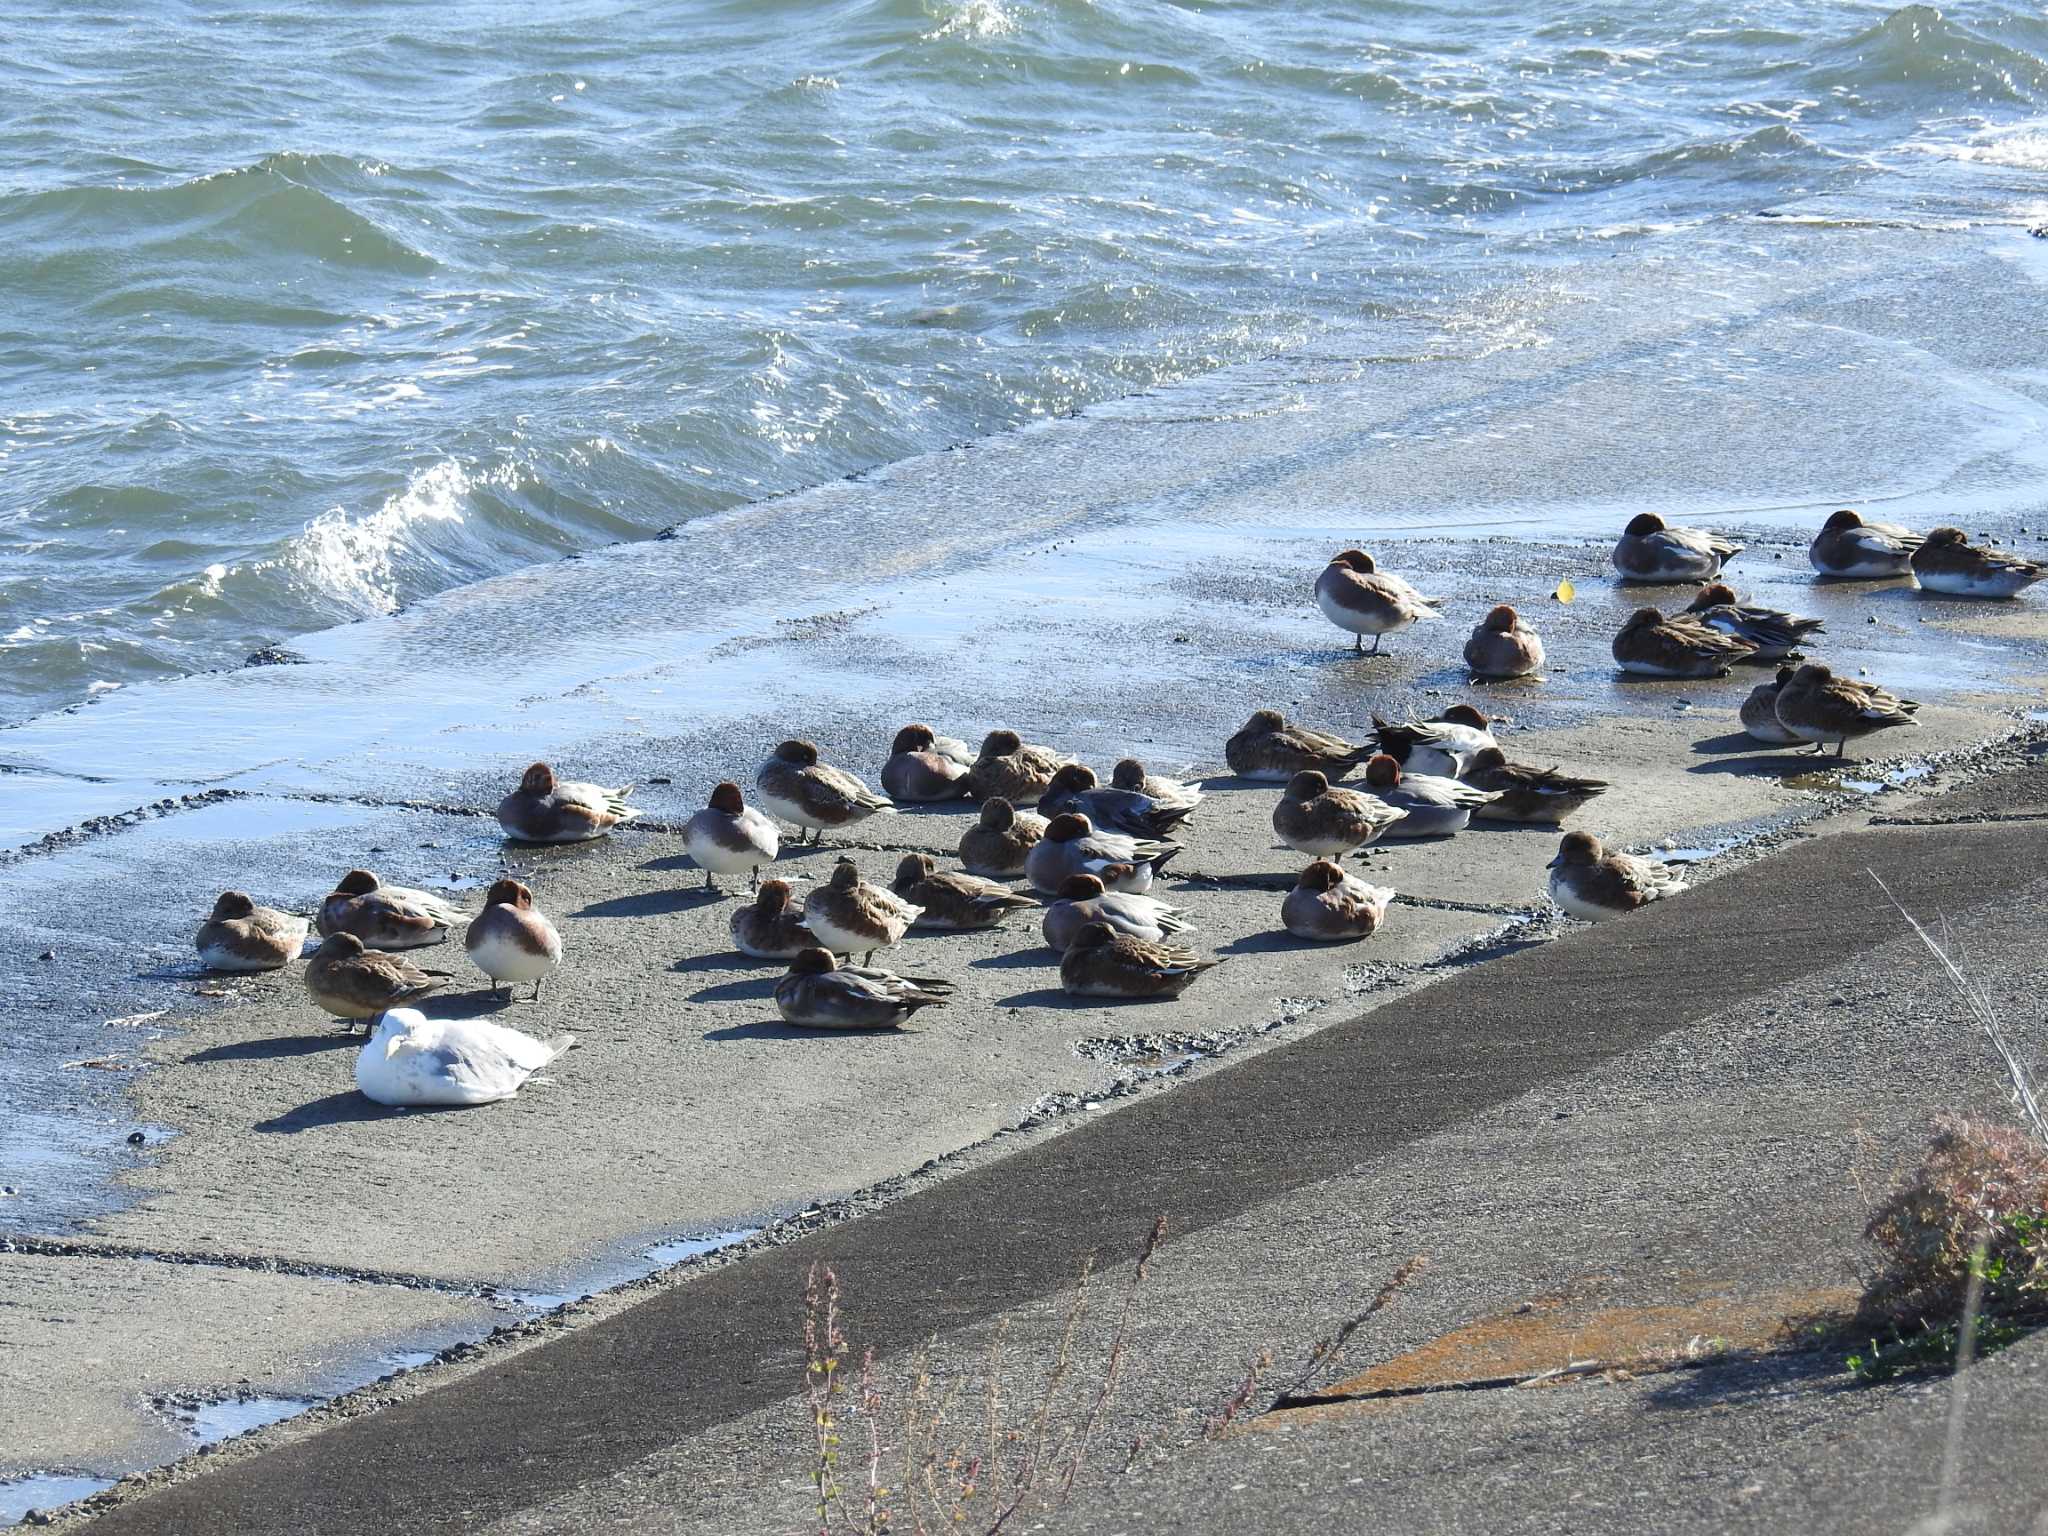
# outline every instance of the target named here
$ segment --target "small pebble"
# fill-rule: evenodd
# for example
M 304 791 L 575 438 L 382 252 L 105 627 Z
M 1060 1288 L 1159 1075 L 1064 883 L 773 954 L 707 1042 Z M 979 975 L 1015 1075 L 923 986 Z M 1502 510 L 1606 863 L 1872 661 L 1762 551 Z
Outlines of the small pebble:
M 37 958 L 41 961 L 54 961 L 56 954 L 54 950 L 45 950 L 39 954 Z
M 144 1133 L 138 1130 L 130 1133 L 127 1138 L 128 1145 L 140 1145 L 144 1144 L 146 1138 Z

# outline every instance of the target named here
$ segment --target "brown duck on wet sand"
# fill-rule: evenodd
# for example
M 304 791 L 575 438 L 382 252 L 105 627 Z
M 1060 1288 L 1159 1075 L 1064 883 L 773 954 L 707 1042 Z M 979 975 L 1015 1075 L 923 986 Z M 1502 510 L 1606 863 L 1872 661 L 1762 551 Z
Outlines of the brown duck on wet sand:
M 1201 959 L 1192 951 L 1175 946 L 1148 942 L 1116 932 L 1107 922 L 1093 922 L 1083 925 L 1064 954 L 1060 966 L 1062 988 L 1071 995 L 1129 1000 L 1178 997 L 1198 976 L 1221 962 Z
M 339 932 L 351 933 L 372 949 L 399 950 L 439 944 L 445 939 L 451 926 L 464 922 L 467 914 L 434 894 L 417 889 L 384 885 L 372 871 L 357 869 L 346 873 L 316 911 L 316 931 L 323 937 Z
M 1049 817 L 1072 811 L 1087 815 L 1094 826 L 1134 837 L 1158 839 L 1168 838 L 1193 813 L 1193 804 L 1168 805 L 1137 790 L 1100 786 L 1095 772 L 1082 763 L 1062 764 L 1036 805 L 1040 814 Z
M 1909 574 L 1913 554 L 1922 544 L 1923 536 L 1903 526 L 1865 520 L 1852 509 L 1842 509 L 1831 515 L 1809 545 L 1809 561 L 1817 573 L 1826 578 L 1846 580 L 1871 580 L 1891 578 Z
M 1282 923 L 1287 932 L 1297 937 L 1320 942 L 1339 942 L 1369 937 L 1380 926 L 1396 893 L 1392 888 L 1375 886 L 1353 877 L 1329 860 L 1318 860 L 1304 868 L 1282 902 Z
M 938 978 L 906 977 L 884 969 L 840 965 L 828 950 L 808 947 L 793 957 L 791 968 L 773 990 L 778 1009 L 786 1022 L 800 1027 L 853 1030 L 878 1030 L 899 1027 L 922 1007 L 946 1005 L 954 989 L 951 983 Z
M 1726 675 L 1733 663 L 1749 658 L 1758 650 L 1754 642 L 1727 635 L 1685 614 L 1666 616 L 1649 606 L 1634 611 L 1612 642 L 1612 655 L 1622 670 L 1650 677 L 1695 679 Z
M 967 872 L 985 877 L 1010 878 L 1024 873 L 1027 857 L 1046 832 L 1047 819 L 1030 812 L 1018 812 L 1007 798 L 994 796 L 982 801 L 977 825 L 963 833 L 957 852 Z
M 509 839 L 537 843 L 560 843 L 592 840 L 640 814 L 639 810 L 625 803 L 634 786 L 614 789 L 587 782 L 559 780 L 547 763 L 537 761 L 525 771 L 519 787 L 501 800 L 497 813 L 501 827 Z
M 1668 584 L 1708 581 L 1718 575 L 1723 565 L 1741 553 L 1744 547 L 1706 530 L 1670 526 L 1656 513 L 1640 513 L 1629 522 L 1612 552 L 1612 562 L 1624 581 L 1647 584 Z
M 519 880 L 507 878 L 496 881 L 487 891 L 484 911 L 468 925 L 463 944 L 473 962 L 510 996 L 517 984 L 532 982 L 534 1002 L 539 1000 L 544 979 L 562 964 L 562 940 L 554 925 L 534 905 L 531 890 Z
M 1949 595 L 2008 600 L 2048 574 L 2048 567 L 2011 553 L 1986 546 L 1971 544 L 1963 530 L 1952 527 L 1933 528 L 1911 558 L 1911 568 L 1921 588 Z
M 1335 555 L 1315 584 L 1315 601 L 1328 621 L 1355 636 L 1355 650 L 1364 654 L 1363 636 L 1372 633 L 1375 643 L 1370 654 L 1378 654 L 1384 636 L 1407 628 L 1419 620 L 1442 618 L 1436 606 L 1440 600 L 1423 596 L 1404 579 L 1379 571 L 1372 555 L 1352 548 Z
M 229 972 L 256 972 L 281 968 L 301 955 L 310 925 L 307 918 L 256 905 L 246 893 L 230 890 L 219 895 L 206 922 L 195 935 L 195 946 L 204 965 L 211 970 Z
M 947 931 L 963 931 L 993 928 L 1014 912 L 1035 908 L 1038 903 L 988 879 L 961 872 L 941 871 L 932 855 L 909 853 L 900 858 L 891 892 L 919 909 L 913 928 Z
M 815 744 L 794 739 L 781 742 L 757 771 L 756 788 L 759 801 L 772 814 L 812 833 L 812 841 L 822 844 L 824 830 L 848 827 L 877 813 L 895 811 L 893 803 L 872 791 L 856 775 L 821 761 Z
M 1043 793 L 1060 767 L 1070 759 L 1048 747 L 1024 743 L 1015 730 L 997 729 L 987 733 L 969 775 L 970 792 L 981 799 L 999 795 L 1015 804 L 1033 801 Z
M 1702 588 L 1686 611 L 1688 615 L 1721 632 L 1753 643 L 1756 647 L 1755 660 L 1782 660 L 1794 655 L 1799 645 L 1824 628 L 1824 620 L 1739 602 L 1733 589 L 1725 583 L 1713 582 Z
M 1528 676 L 1539 671 L 1545 663 L 1545 653 L 1541 638 L 1513 607 L 1504 604 L 1494 607 L 1467 640 L 1463 654 L 1467 666 L 1477 677 L 1503 679 Z
M 1091 922 L 1103 922 L 1127 936 L 1160 943 L 1192 927 L 1183 910 L 1148 895 L 1108 892 L 1100 879 L 1090 873 L 1070 876 L 1059 889 L 1058 898 L 1046 908 L 1040 929 L 1049 947 L 1064 953 L 1082 927 Z
M 1245 725 L 1227 740 L 1224 752 L 1230 769 L 1240 777 L 1285 781 L 1304 770 L 1318 770 L 1335 783 L 1373 754 L 1372 746 L 1356 744 L 1328 733 L 1292 724 L 1277 710 L 1259 709 L 1252 714 Z
M 1321 859 L 1339 856 L 1370 844 L 1409 814 L 1376 795 L 1330 785 L 1325 775 L 1312 769 L 1294 775 L 1273 810 L 1271 820 L 1275 835 L 1290 849 Z
M 1134 758 L 1124 758 L 1115 765 L 1112 775 L 1112 786 L 1143 794 L 1164 805 L 1192 811 L 1203 798 L 1203 792 L 1195 784 L 1149 773 L 1144 762 Z
M 810 893 L 805 904 L 805 922 L 818 946 L 837 954 L 860 954 L 869 959 L 875 950 L 897 944 L 922 912 L 920 908 L 888 891 L 863 881 L 853 860 L 840 858 L 828 882 Z
M 1830 742 L 1836 743 L 1838 757 L 1845 755 L 1847 741 L 1886 729 L 1917 724 L 1913 717 L 1920 707 L 1917 702 L 1900 697 L 1881 687 L 1835 676 L 1828 667 L 1810 663 L 1799 667 L 1780 690 L 1775 705 L 1780 724 L 1799 740 L 1813 743 L 1815 753 L 1821 753 Z
M 763 880 L 752 903 L 738 907 L 732 914 L 728 926 L 736 947 L 743 955 L 764 959 L 787 959 L 817 943 L 804 923 L 801 910 L 791 902 L 792 885 L 784 879 Z
M 1795 674 L 1795 667 L 1782 665 L 1773 680 L 1755 686 L 1739 708 L 1739 720 L 1744 731 L 1755 740 L 1770 745 L 1791 745 L 1804 740 L 1785 726 L 1777 715 L 1777 700 L 1782 690 Z
M 953 739 L 938 737 L 930 726 L 912 722 L 896 732 L 889 759 L 885 763 L 880 776 L 883 791 L 897 802 L 928 803 L 958 798 L 967 794 L 971 763 L 963 744 Z
M 306 988 L 317 1006 L 347 1022 L 351 1033 L 357 1020 L 367 1024 L 388 1009 L 409 1005 L 446 985 L 449 973 L 422 969 L 400 955 L 368 951 L 358 937 L 346 932 L 327 935 L 309 963 L 305 975 Z
M 1566 776 L 1554 768 L 1541 769 L 1509 761 L 1501 747 L 1484 748 L 1473 758 L 1462 777 L 1463 782 L 1477 789 L 1497 792 L 1499 798 L 1474 810 L 1475 818 L 1514 822 L 1556 824 L 1610 787 L 1604 780 Z

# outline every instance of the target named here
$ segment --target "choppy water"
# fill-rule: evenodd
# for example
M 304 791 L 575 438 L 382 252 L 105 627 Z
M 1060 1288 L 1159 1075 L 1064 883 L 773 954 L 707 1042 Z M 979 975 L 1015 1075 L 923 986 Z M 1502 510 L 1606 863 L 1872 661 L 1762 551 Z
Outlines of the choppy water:
M 1802 220 L 1950 228 L 2038 220 L 2048 199 L 2048 21 L 2013 7 L 1752 6 L 1737 14 L 1628 2 L 1551 7 L 1540 25 L 1509 4 L 1172 5 L 1147 0 L 842 0 L 828 4 L 303 4 L 227 8 L 70 6 L 13 27 L 0 71 L 0 718 L 16 718 L 138 680 L 238 662 L 250 649 L 508 569 L 1344 331 L 1395 336 L 1418 314 L 1505 346 L 1540 345 L 1540 307 L 1519 300 L 1557 272 L 1617 261 L 1693 275 L 1732 240 L 1752 266 Z

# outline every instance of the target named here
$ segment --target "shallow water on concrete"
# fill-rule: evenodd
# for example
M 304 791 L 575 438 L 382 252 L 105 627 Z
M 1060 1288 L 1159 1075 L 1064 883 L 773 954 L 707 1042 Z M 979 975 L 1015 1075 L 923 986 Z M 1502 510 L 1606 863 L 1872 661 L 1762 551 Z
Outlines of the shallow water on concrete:
M 32 1511 L 51 1511 L 113 1486 L 114 1479 L 67 1473 L 38 1473 L 19 1478 L 0 1481 L 0 1527 L 17 1525 Z

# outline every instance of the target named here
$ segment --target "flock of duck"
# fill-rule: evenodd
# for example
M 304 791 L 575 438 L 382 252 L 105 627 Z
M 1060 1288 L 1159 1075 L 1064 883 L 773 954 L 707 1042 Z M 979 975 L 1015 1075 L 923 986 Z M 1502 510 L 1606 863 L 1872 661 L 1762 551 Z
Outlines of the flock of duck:
M 977 751 L 918 722 L 898 730 L 877 791 L 800 739 L 781 742 L 754 775 L 754 806 L 735 782 L 720 782 L 681 833 L 711 892 L 744 874 L 752 895 L 730 914 L 730 937 L 742 955 L 789 965 L 773 996 L 789 1024 L 830 1029 L 889 1029 L 953 994 L 945 979 L 899 974 L 870 962 L 913 930 L 987 930 L 1034 909 L 1069 995 L 1111 999 L 1176 998 L 1215 964 L 1176 941 L 1190 926 L 1185 913 L 1152 892 L 1198 810 L 1203 791 L 1125 758 L 1104 786 L 1090 767 L 1008 730 L 990 731 Z M 508 996 L 530 983 L 534 1000 L 562 960 L 562 937 L 519 879 L 498 879 L 474 918 L 429 892 L 390 885 L 361 868 L 347 872 L 309 920 L 224 891 L 196 939 L 204 965 L 240 973 L 282 968 L 301 956 L 311 927 L 321 937 L 304 976 L 313 1003 L 369 1035 L 356 1061 L 357 1086 L 380 1104 L 457 1106 L 502 1100 L 574 1042 L 567 1034 L 544 1041 L 484 1019 L 428 1019 L 414 1006 L 452 978 L 414 964 L 404 952 L 442 943 L 461 924 L 469 960 Z M 1510 761 L 1480 709 L 1460 703 L 1430 721 L 1384 722 L 1359 744 L 1258 709 L 1224 745 L 1234 775 L 1283 784 L 1271 821 L 1278 840 L 1308 860 L 1281 903 L 1280 925 L 1305 941 L 1365 939 L 1379 928 L 1395 893 L 1348 872 L 1340 861 L 1384 839 L 1452 837 L 1475 818 L 1559 825 L 1608 785 Z M 1825 747 L 1912 722 L 1917 704 L 1814 663 L 1790 665 L 1823 622 L 1744 604 L 1719 577 L 1741 545 L 1643 513 L 1628 524 L 1611 557 L 1624 582 L 1702 585 L 1683 613 L 1638 608 L 1612 640 L 1619 668 L 1664 679 L 1725 676 L 1736 661 L 1788 662 L 1741 704 L 1742 727 L 1764 744 Z M 1924 536 L 1841 510 L 1813 538 L 1809 559 L 1822 578 L 1863 581 L 1909 575 L 1936 592 L 2006 599 L 2041 578 L 2044 567 L 1939 528 Z M 912 802 L 978 801 L 952 870 L 927 853 L 903 854 L 887 888 L 868 882 L 848 857 L 799 904 L 790 881 L 761 875 L 779 856 L 785 822 L 801 846 Z M 1591 833 L 1567 831 L 1549 868 L 1549 894 L 1571 917 L 1602 921 L 1687 889 L 1664 863 L 1607 849 Z M 595 840 L 638 816 L 626 790 L 564 780 L 536 762 L 496 811 L 508 839 L 541 845 Z M 1314 585 L 1319 610 L 1363 647 L 1440 614 L 1441 605 L 1355 548 L 1336 555 Z M 1530 677 L 1544 665 L 1542 638 L 1511 606 L 1498 605 L 1473 629 L 1464 657 L 1478 678 Z

